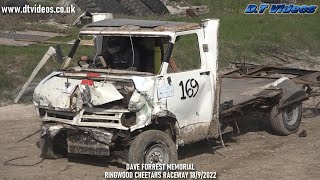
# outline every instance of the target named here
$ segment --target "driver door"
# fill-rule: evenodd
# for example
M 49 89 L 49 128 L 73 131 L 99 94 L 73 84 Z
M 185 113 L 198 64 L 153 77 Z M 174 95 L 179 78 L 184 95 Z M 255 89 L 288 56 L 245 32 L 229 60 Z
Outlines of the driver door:
M 168 110 L 172 112 L 175 115 L 181 130 L 180 135 L 185 139 L 185 143 L 190 140 L 185 136 L 192 134 L 193 141 L 207 137 L 208 128 L 212 118 L 213 96 L 211 77 L 210 71 L 206 67 L 205 63 L 201 61 L 202 49 L 198 42 L 198 34 L 190 34 L 186 35 L 180 36 L 179 41 L 175 43 L 171 58 L 171 63 L 170 63 L 175 70 L 168 68 L 168 73 L 163 77 L 166 79 L 170 79 L 174 94 L 173 96 L 167 98 L 167 104 Z

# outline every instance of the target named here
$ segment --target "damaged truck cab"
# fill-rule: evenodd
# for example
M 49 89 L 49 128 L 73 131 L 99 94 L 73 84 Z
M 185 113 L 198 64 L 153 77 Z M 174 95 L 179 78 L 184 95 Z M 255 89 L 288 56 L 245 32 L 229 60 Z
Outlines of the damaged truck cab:
M 58 158 L 70 153 L 86 154 L 104 156 L 116 155 L 126 162 L 133 163 L 174 163 L 178 160 L 177 151 L 178 146 L 216 136 L 216 132 L 220 132 L 222 121 L 219 117 L 220 107 L 220 89 L 217 60 L 218 56 L 218 32 L 219 20 L 214 19 L 206 20 L 201 24 L 189 23 L 117 19 L 96 22 L 84 27 L 69 54 L 65 59 L 62 70 L 54 72 L 40 82 L 34 92 L 34 103 L 38 114 L 43 120 L 41 135 L 40 146 L 43 158 Z M 83 36 L 95 36 L 94 44 L 96 52 L 92 60 L 81 60 L 77 63 L 80 67 L 69 67 Z M 296 122 L 300 123 L 299 111 L 295 112 Z M 298 127 L 294 127 L 288 134 L 296 131 Z M 288 106 L 299 101 L 294 99 Z M 302 93 L 299 103 L 305 98 Z M 183 37 L 187 37 L 184 42 Z

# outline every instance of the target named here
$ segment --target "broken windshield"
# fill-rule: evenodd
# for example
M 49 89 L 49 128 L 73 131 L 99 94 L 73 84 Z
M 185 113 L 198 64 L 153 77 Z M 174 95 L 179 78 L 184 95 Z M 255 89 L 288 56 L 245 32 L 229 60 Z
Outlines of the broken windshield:
M 77 66 L 87 69 L 109 69 L 133 71 L 142 72 L 147 72 L 155 74 L 159 74 L 160 67 L 166 53 L 166 49 L 164 48 L 169 41 L 169 37 L 148 37 L 126 36 L 82 36 L 78 43 L 77 40 L 74 45 L 69 54 L 69 57 L 74 57 Z M 78 50 L 73 50 L 76 48 Z

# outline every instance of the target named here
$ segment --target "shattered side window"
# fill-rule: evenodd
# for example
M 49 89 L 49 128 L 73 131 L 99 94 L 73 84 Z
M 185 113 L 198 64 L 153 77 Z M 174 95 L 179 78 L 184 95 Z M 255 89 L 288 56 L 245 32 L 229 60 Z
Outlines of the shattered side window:
M 173 49 L 170 61 L 170 68 L 168 69 L 168 73 L 178 72 L 182 72 L 187 71 L 199 69 L 201 68 L 201 61 L 200 52 L 198 44 L 198 39 L 197 34 L 190 34 L 188 35 L 178 36 Z

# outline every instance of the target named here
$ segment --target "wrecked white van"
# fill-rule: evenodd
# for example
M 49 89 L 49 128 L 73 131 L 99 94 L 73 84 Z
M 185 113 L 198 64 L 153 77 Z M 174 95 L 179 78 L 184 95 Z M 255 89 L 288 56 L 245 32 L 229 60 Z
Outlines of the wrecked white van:
M 226 127 L 236 121 L 236 117 L 247 112 L 262 109 L 271 113 L 270 120 L 273 130 L 282 135 L 288 135 L 297 131 L 301 120 L 301 102 L 308 97 L 304 90 L 287 78 L 276 79 L 252 78 L 234 78 L 230 77 L 219 79 L 218 74 L 218 34 L 219 20 L 215 19 L 205 20 L 202 24 L 192 23 L 136 20 L 118 19 L 112 19 L 95 22 L 81 29 L 79 37 L 75 42 L 69 54 L 65 59 L 62 70 L 54 72 L 39 83 L 34 92 L 34 102 L 37 112 L 43 121 L 41 135 L 40 146 L 43 158 L 58 158 L 70 153 L 120 157 L 123 162 L 136 163 L 176 163 L 178 158 L 177 151 L 179 146 L 208 138 L 218 138 Z M 85 54 L 78 60 L 72 60 L 83 36 L 94 36 L 95 47 L 96 51 L 92 58 Z M 70 67 L 74 62 L 78 62 L 78 67 Z

